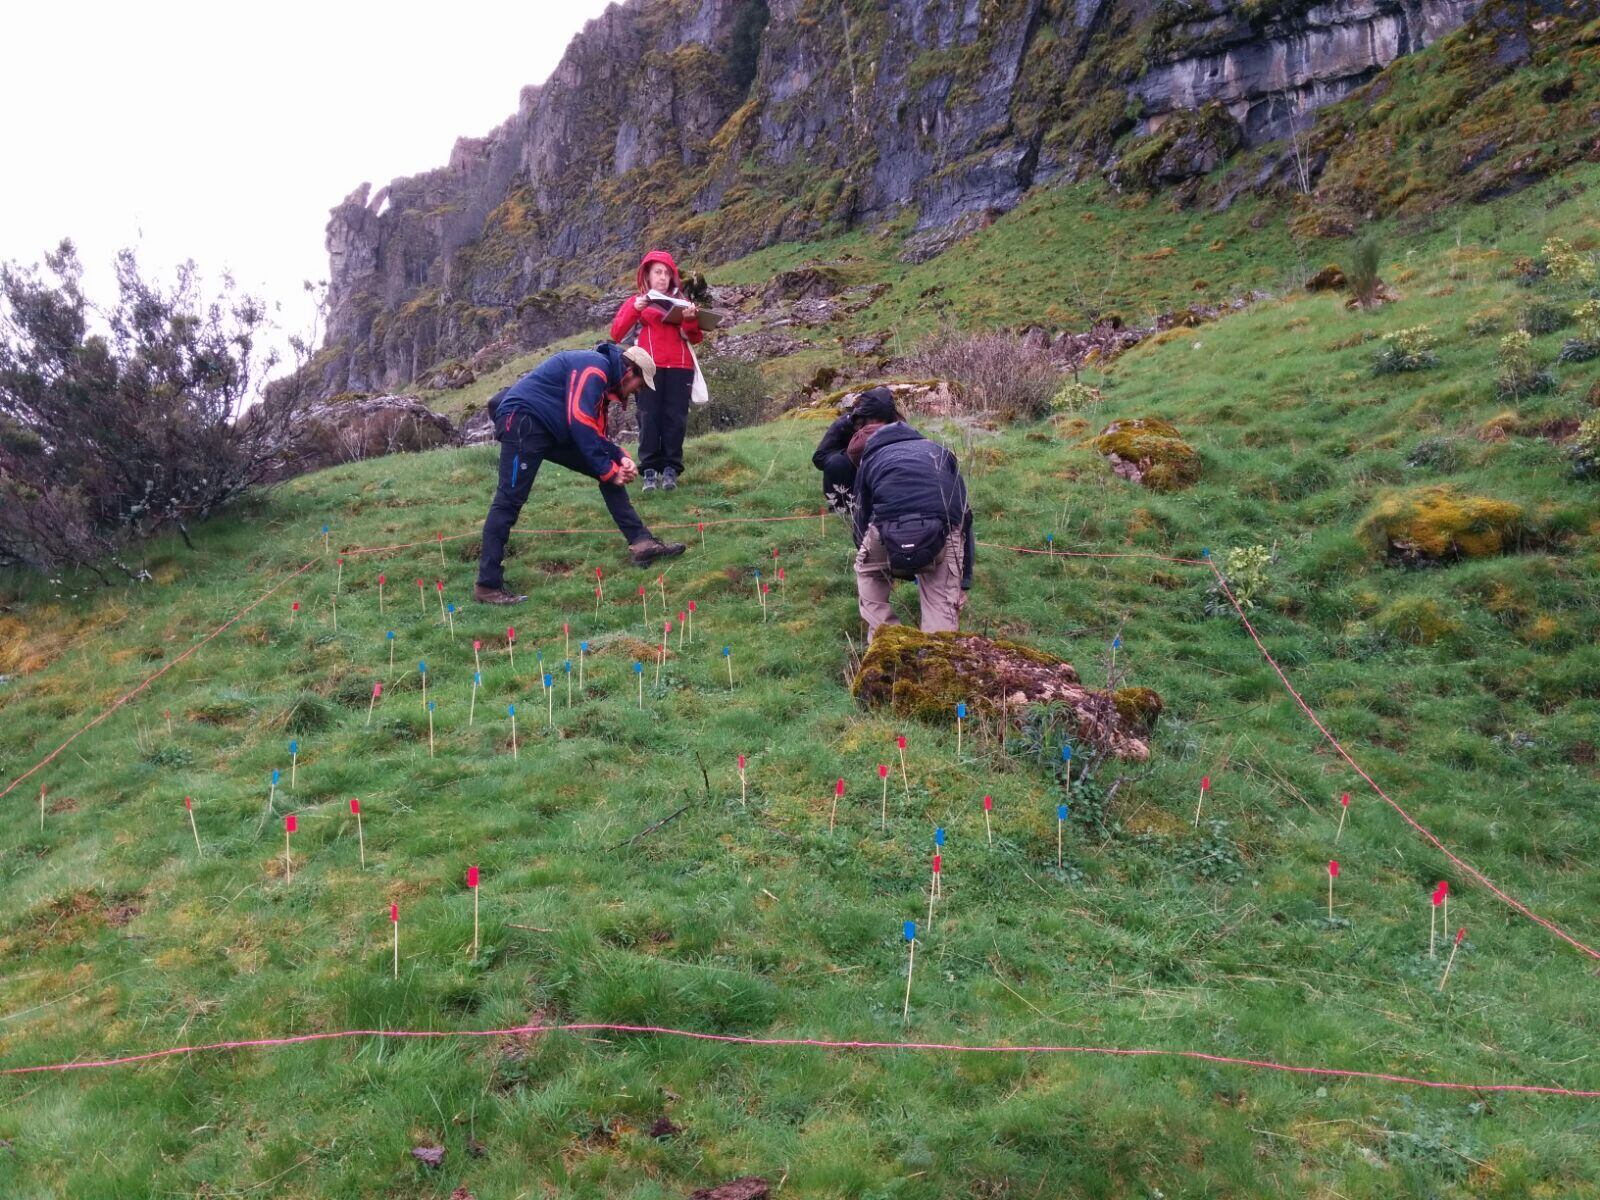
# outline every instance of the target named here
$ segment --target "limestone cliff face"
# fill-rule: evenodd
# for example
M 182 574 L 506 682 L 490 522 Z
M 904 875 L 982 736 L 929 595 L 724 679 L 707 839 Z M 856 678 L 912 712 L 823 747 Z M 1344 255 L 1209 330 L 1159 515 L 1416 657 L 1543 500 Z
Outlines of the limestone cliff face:
M 334 209 L 326 232 L 331 272 L 329 338 L 318 364 L 324 392 L 391 389 L 491 344 L 533 346 L 593 325 L 606 307 L 604 289 L 626 275 L 646 243 L 666 243 L 688 262 L 716 262 L 767 244 L 913 212 L 922 231 L 1010 208 L 1030 185 L 1115 165 L 1129 134 L 1153 133 L 1177 113 L 1206 107 L 1212 127 L 1205 154 L 1169 156 L 1147 183 L 1205 170 L 1234 147 L 1281 136 L 1297 115 L 1344 95 L 1385 64 L 1462 23 L 1477 0 L 1334 0 L 1314 6 L 1280 0 L 1267 16 L 1243 17 L 1240 0 L 627 0 L 584 27 L 549 80 L 523 90 L 517 112 L 485 137 L 458 140 L 445 167 L 373 191 L 364 183 Z
M 1477 0 L 1344 0 L 1311 6 L 1299 15 L 1252 24 L 1222 0 L 1209 0 L 1171 27 L 1172 39 L 1184 48 L 1157 61 L 1130 89 L 1143 106 L 1142 132 L 1154 132 L 1168 114 L 1219 101 L 1243 131 L 1246 142 L 1254 144 L 1286 136 L 1304 114 L 1347 95 L 1401 55 L 1415 52 L 1462 25 L 1477 7 Z

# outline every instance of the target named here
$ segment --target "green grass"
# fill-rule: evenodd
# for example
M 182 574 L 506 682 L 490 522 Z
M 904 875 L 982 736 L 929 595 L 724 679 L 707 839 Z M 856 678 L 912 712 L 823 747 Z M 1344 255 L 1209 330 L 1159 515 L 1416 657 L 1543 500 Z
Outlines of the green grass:
M 508 576 L 535 596 L 519 613 L 516 672 L 503 654 L 504 614 L 467 607 L 475 538 L 346 561 L 335 634 L 321 524 L 341 547 L 416 541 L 476 528 L 492 483 L 492 452 L 481 448 L 375 460 L 295 480 L 196 531 L 196 548 L 145 546 L 152 583 L 109 591 L 18 579 L 0 633 L 0 777 L 8 779 L 308 558 L 310 570 L 74 743 L 42 773 L 53 808 L 40 832 L 32 781 L 11 794 L 0 844 L 0 1066 L 57 1061 L 206 1041 L 339 1028 L 488 1028 L 544 1021 L 644 1022 L 736 1034 L 1161 1047 L 1427 1076 L 1596 1088 L 1594 964 L 1470 884 L 1354 780 L 1293 706 L 1234 618 L 1206 616 L 1204 571 L 1144 560 L 1057 560 L 982 550 L 967 626 L 1062 653 L 1093 682 L 1120 627 L 1129 682 L 1156 687 L 1167 703 L 1149 764 L 1131 768 L 1102 812 L 1093 789 L 1076 802 L 1065 871 L 1054 868 L 1055 748 L 973 731 L 958 762 L 953 728 L 910 728 L 910 800 L 892 788 L 890 829 L 878 832 L 876 763 L 892 761 L 895 720 L 855 708 L 843 684 L 856 619 L 847 539 L 837 520 L 715 527 L 665 574 L 672 610 L 698 600 L 697 636 L 638 704 L 631 664 L 658 632 L 654 587 L 647 633 L 617 537 L 518 535 Z M 1561 368 L 1561 391 L 1523 404 L 1518 434 L 1487 442 L 1494 336 L 1467 332 L 1474 317 L 1511 319 L 1531 295 L 1504 276 L 1552 228 L 1578 241 L 1600 235 L 1592 208 L 1537 191 L 1512 223 L 1486 210 L 1384 250 L 1401 303 L 1364 316 L 1302 294 L 1138 347 L 1099 378 L 1106 405 L 1085 424 L 930 428 L 963 454 L 984 542 L 1184 553 L 1261 542 L 1280 554 L 1254 622 L 1309 702 L 1414 816 L 1510 892 L 1592 945 L 1600 938 L 1595 746 L 1600 743 L 1600 491 L 1568 480 L 1561 447 L 1532 431 L 1544 418 L 1582 413 L 1600 364 Z M 1187 1061 L 755 1049 L 636 1037 L 549 1036 L 529 1043 L 372 1041 L 200 1056 L 111 1071 L 0 1079 L 0 1195 L 184 1194 L 667 1197 L 753 1171 L 799 1196 L 1600 1196 L 1591 1102 L 1450 1093 L 1269 1074 Z M 1408 573 L 1379 563 L 1353 532 L 1385 489 L 1441 481 L 1524 504 L 1539 539 L 1514 556 Z M 810 428 L 780 423 L 693 442 L 685 489 L 640 501 L 655 524 L 813 511 Z M 1108 419 L 1168 417 L 1201 451 L 1205 477 L 1189 492 L 1157 497 L 1114 478 L 1082 442 Z M 586 692 L 546 730 L 534 654 L 562 658 L 561 621 L 591 643 Z M 551 467 L 536 484 L 524 527 L 605 527 L 592 486 Z M 946 898 L 919 948 L 910 1027 L 901 1029 L 905 918 L 924 919 L 929 831 L 946 826 Z M 1374 378 L 1371 336 L 1424 322 L 1441 336 L 1437 370 Z M 1427 894 L 1444 877 L 1468 939 L 1444 994 L 1426 951 Z M 290 737 L 300 745 L 294 873 L 285 886 L 281 816 L 264 819 L 269 771 L 287 768 Z M 776 546 L 789 579 L 764 624 L 751 587 Z M 1448 619 L 1430 645 L 1407 640 L 1406 606 L 1427 600 Z M 470 960 L 469 863 L 483 867 L 483 952 Z M 466 725 L 474 636 L 487 642 L 475 725 Z M 432 759 L 415 663 L 425 657 L 437 712 Z M 453 640 L 438 620 L 434 578 L 465 611 Z M 401 904 L 402 975 L 390 979 L 389 901 Z M 1340 858 L 1339 923 L 1326 922 L 1325 862 Z M 1452 439 L 1434 467 L 1407 466 L 1419 441 Z M 989 231 L 998 264 L 1024 253 L 1001 222 Z M 837 834 L 826 833 L 831 784 L 850 784 Z M 436 1174 L 406 1153 L 425 1142 L 449 1148 Z M 368 865 L 360 867 L 349 797 L 363 805 Z M 736 754 L 750 755 L 751 806 L 738 804 Z M 1201 774 L 1214 783 L 1200 830 L 1190 824 Z M 181 805 L 190 794 L 206 851 L 198 860 Z M 520 758 L 510 759 L 505 704 L 518 703 Z M 979 798 L 994 794 L 996 843 L 985 844 Z M 690 811 L 631 846 L 619 844 L 687 803 Z M 645 1132 L 665 1112 L 684 1132 L 659 1142 Z M 1338 793 L 1349 790 L 1352 819 L 1335 846 Z M 370 730 L 364 723 L 373 680 L 387 683 Z M 593 567 L 605 568 L 606 602 L 594 616 Z

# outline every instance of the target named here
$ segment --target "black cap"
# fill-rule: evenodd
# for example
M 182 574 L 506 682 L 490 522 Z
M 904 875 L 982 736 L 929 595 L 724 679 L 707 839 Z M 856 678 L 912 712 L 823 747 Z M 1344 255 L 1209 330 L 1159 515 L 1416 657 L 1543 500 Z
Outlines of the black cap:
M 902 419 L 896 407 L 894 395 L 887 387 L 879 386 L 861 393 L 850 411 L 853 424 L 859 425 L 867 421 L 879 421 L 891 423 Z

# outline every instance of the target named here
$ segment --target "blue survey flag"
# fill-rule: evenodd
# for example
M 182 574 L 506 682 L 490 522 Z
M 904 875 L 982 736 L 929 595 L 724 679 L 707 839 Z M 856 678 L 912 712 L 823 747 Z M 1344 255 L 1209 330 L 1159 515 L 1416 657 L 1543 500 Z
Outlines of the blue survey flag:
M 298 751 L 298 744 L 297 740 L 291 739 L 289 744 L 289 748 L 291 755 L 297 755 Z
M 1203 558 L 1209 559 L 1211 555 L 1209 548 L 1202 548 L 1201 554 Z
M 936 827 L 934 838 L 936 845 L 942 847 L 945 841 L 945 832 L 943 827 Z
M 275 787 L 279 780 L 279 772 L 277 769 L 273 769 L 271 776 L 271 784 Z
M 475 671 L 474 676 L 474 685 L 481 685 L 481 673 Z
M 570 660 L 564 660 L 564 669 L 566 673 L 570 674 L 572 667 Z
M 393 640 L 395 636 L 394 630 L 388 630 L 386 636 L 386 640 Z
M 722 654 L 725 658 L 730 656 L 731 652 L 731 648 L 728 646 L 724 646 L 722 649 Z
M 435 702 L 431 700 L 428 703 L 428 709 L 430 712 L 434 710 L 435 706 Z
M 515 713 L 515 704 L 508 704 L 508 714 L 514 717 Z
M 1057 813 L 1058 821 L 1066 821 L 1068 814 L 1068 808 L 1066 804 L 1057 805 Z
M 1070 744 L 1062 745 L 1061 757 L 1064 762 L 1070 762 L 1073 756 L 1073 749 Z
M 580 650 L 585 653 L 587 653 L 589 648 L 589 643 L 586 641 L 580 641 Z
M 957 704 L 956 713 L 958 719 L 965 719 L 967 712 L 966 706 L 964 702 Z
M 545 673 L 543 676 L 544 685 L 547 689 L 553 686 L 553 676 L 549 673 Z
M 1115 649 L 1120 649 L 1122 643 L 1119 635 L 1113 639 L 1112 648 Z
M 642 674 L 643 668 L 641 661 L 636 661 L 633 665 L 634 672 L 637 674 Z
M 906 920 L 903 925 L 903 932 L 904 938 L 907 942 L 914 940 L 916 927 L 914 920 Z

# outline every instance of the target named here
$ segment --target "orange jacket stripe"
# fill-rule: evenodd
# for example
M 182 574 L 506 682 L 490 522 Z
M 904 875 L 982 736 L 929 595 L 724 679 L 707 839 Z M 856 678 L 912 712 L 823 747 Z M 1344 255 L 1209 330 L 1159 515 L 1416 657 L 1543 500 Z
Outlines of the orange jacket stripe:
M 574 371 L 570 378 L 567 400 L 567 414 L 569 425 L 576 421 L 588 426 L 601 436 L 605 436 L 605 407 L 603 399 L 599 406 L 597 415 L 593 418 L 582 410 L 581 401 L 584 390 L 591 376 L 598 378 L 604 385 L 605 373 L 601 368 L 592 366 L 584 369 L 581 374 Z

